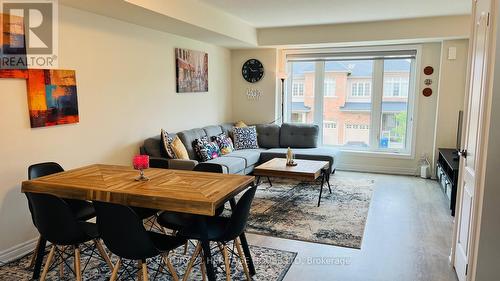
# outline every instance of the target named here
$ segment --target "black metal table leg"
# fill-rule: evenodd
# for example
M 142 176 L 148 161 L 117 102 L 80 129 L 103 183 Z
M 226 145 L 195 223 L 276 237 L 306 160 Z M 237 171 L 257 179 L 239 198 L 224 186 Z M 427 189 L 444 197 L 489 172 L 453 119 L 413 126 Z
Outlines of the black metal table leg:
M 261 177 L 259 176 L 257 176 L 255 185 L 257 186 L 261 185 L 260 184 Z
M 270 186 L 271 187 L 272 187 L 272 183 L 270 177 L 267 177 L 268 182 Z
M 249 271 L 251 276 L 254 276 L 256 273 L 255 267 L 253 261 L 249 247 L 246 237 L 245 233 L 240 234 L 240 239 L 243 250 L 247 263 Z M 236 206 L 236 202 L 234 198 L 233 197 L 230 201 L 231 208 L 234 209 Z
M 326 179 L 330 194 L 332 193 L 330 183 L 330 174 L 326 171 L 325 170 Z
M 321 181 L 320 192 L 318 202 L 318 206 L 317 204 L 318 208 L 320 205 L 322 193 L 324 183 L 325 179 L 325 175 L 322 171 Z
M 43 261 L 45 255 L 45 251 L 47 240 L 42 237 L 40 241 L 34 267 L 32 278 L 35 280 L 36 280 L 40 277 L 40 273 Z

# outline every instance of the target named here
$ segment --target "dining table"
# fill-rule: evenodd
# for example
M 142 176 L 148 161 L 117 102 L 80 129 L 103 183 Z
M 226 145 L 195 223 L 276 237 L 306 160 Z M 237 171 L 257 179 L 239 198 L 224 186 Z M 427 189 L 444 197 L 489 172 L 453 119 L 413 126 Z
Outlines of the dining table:
M 22 192 L 41 193 L 50 194 L 61 198 L 94 201 L 102 201 L 130 206 L 200 215 L 204 218 L 215 215 L 216 209 L 229 201 L 233 209 L 236 203 L 234 197 L 254 184 L 254 176 L 223 174 L 180 170 L 152 168 L 144 170 L 144 174 L 149 180 L 136 180 L 140 172 L 128 166 L 98 164 L 94 164 L 22 182 Z M 206 230 L 204 226 L 201 241 L 206 262 L 207 276 L 210 281 L 216 281 L 216 274 Z M 245 234 L 243 233 L 240 238 L 251 276 L 255 274 L 255 268 Z M 34 280 L 38 278 L 45 251 L 44 244 L 39 249 L 33 275 Z M 206 226 L 204 219 L 199 222 Z

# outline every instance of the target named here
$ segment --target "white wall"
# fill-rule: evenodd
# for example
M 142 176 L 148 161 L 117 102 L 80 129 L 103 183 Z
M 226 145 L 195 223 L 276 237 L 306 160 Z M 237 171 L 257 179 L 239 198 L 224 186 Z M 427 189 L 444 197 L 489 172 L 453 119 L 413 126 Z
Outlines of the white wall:
M 262 123 L 270 123 L 276 119 L 277 97 L 279 94 L 279 84 L 276 76 L 277 68 L 277 49 L 244 49 L 240 50 L 232 50 L 231 53 L 232 68 L 231 72 L 232 90 L 233 120 L 243 120 L 249 124 Z M 264 77 L 258 82 L 254 83 L 250 83 L 243 79 L 241 72 L 241 68 L 246 61 L 252 57 L 261 61 L 264 67 Z M 245 94 L 249 88 L 262 90 L 262 97 L 258 100 L 249 100 Z
M 457 139 L 458 119 L 459 110 L 463 110 L 464 104 L 464 99 L 466 87 L 466 79 L 468 55 L 468 40 L 465 39 L 461 40 L 447 40 L 443 41 L 441 59 L 441 68 L 439 80 L 439 89 L 437 111 L 435 131 L 435 149 L 434 158 L 432 162 L 436 163 L 438 155 L 438 148 L 455 148 Z M 456 48 L 457 59 L 453 60 L 448 60 L 448 52 L 451 47 Z
M 1 137 L 0 154 L 3 158 L 0 164 L 0 257 L 4 250 L 35 237 L 25 198 L 20 191 L 20 183 L 27 178 L 27 167 L 33 163 L 45 161 L 57 161 L 68 169 L 91 163 L 129 164 L 133 154 L 138 153 L 138 147 L 145 138 L 159 134 L 160 127 L 172 131 L 229 121 L 232 115 L 230 81 L 230 52 L 226 49 L 177 36 L 152 30 L 74 9 L 60 6 L 59 68 L 76 69 L 80 118 L 79 124 L 36 129 L 30 129 L 25 82 L 21 80 L 4 79 L 0 81 L 0 92 L 2 96 L 0 107 L 0 125 Z M 174 47 L 182 47 L 209 52 L 209 93 L 175 94 L 175 82 Z

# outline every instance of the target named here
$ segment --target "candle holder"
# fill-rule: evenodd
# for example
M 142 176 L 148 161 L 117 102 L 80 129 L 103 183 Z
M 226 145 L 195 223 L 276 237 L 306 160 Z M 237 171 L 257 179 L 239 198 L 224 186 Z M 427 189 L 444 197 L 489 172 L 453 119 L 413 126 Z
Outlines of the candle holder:
M 149 181 L 149 178 L 145 176 L 144 171 L 144 170 L 149 168 L 149 156 L 147 155 L 138 155 L 133 158 L 133 163 L 134 169 L 141 171 L 139 177 L 135 178 L 135 181 Z

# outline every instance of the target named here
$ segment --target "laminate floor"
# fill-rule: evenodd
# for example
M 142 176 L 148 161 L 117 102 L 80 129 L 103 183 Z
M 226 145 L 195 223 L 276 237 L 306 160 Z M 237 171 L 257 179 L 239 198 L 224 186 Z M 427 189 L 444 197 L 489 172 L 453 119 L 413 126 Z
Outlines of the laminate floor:
M 307 280 L 358 281 L 456 281 L 457 279 L 449 261 L 452 237 L 453 219 L 450 214 L 447 200 L 436 181 L 422 179 L 417 177 L 348 172 L 338 171 L 345 176 L 364 177 L 375 179 L 375 189 L 370 207 L 361 250 L 277 238 L 251 234 L 247 234 L 250 244 L 297 252 L 297 258 L 283 281 Z

